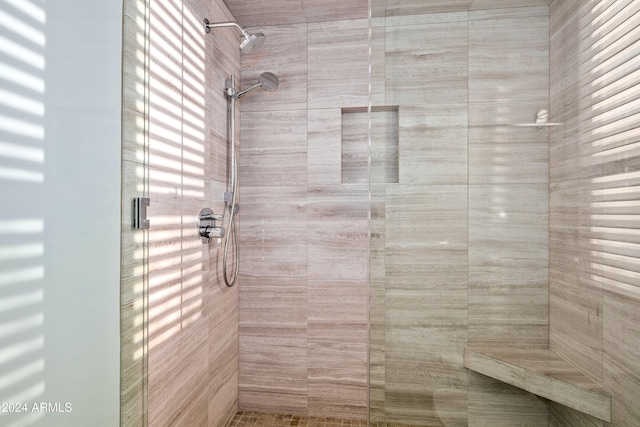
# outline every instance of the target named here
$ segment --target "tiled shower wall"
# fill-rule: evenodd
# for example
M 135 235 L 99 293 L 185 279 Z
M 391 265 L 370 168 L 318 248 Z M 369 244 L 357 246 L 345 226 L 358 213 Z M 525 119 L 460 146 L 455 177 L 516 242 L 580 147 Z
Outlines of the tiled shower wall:
M 256 92 L 241 100 L 240 185 L 241 273 L 240 284 L 240 409 L 358 419 L 367 419 L 368 291 L 367 264 L 368 236 L 366 183 L 342 185 L 341 173 L 342 107 L 367 105 L 368 80 L 367 71 L 368 21 L 362 20 L 267 27 L 258 29 L 268 36 L 261 52 L 242 59 L 242 87 L 253 84 L 261 72 L 272 71 L 280 77 L 280 88 L 274 93 Z
M 640 272 L 639 252 L 640 146 L 638 112 L 640 73 L 638 57 L 640 2 L 627 0 L 612 0 L 596 2 L 556 0 L 551 4 L 551 103 L 553 120 L 564 124 L 551 132 L 551 191 L 550 346 L 575 363 L 612 396 L 612 426 L 636 426 L 640 421 Z M 558 405 L 551 404 L 552 425 L 603 425 L 600 421 Z
M 279 74 L 282 84 L 276 93 L 256 93 L 241 101 L 241 175 L 240 408 L 350 418 L 366 418 L 368 341 L 371 351 L 371 420 L 425 425 L 508 424 L 517 419 L 535 425 L 548 425 L 547 406 L 533 396 L 466 372 L 462 359 L 464 346 L 501 344 L 538 347 L 548 345 L 548 131 L 512 126 L 518 123 L 532 123 L 538 110 L 548 107 L 549 86 L 548 39 L 549 30 L 548 7 L 539 7 L 381 18 L 374 18 L 372 32 L 372 104 L 397 118 L 394 132 L 377 131 L 381 123 L 374 122 L 373 136 L 397 133 L 397 165 L 372 158 L 382 177 L 372 177 L 371 286 L 368 290 L 368 203 L 366 179 L 344 178 L 342 140 L 354 136 L 342 127 L 356 116 L 342 117 L 367 105 L 368 23 L 366 19 L 259 28 L 269 37 L 262 52 L 242 59 L 242 86 L 251 85 L 263 70 Z M 371 294 L 371 340 L 367 332 L 369 290 Z M 484 408 L 498 397 L 501 403 L 489 415 Z
M 386 18 L 383 27 L 374 27 L 377 52 L 384 51 L 384 57 L 374 56 L 374 69 L 384 69 L 384 91 L 374 96 L 374 102 L 399 105 L 399 183 L 374 186 L 376 246 L 372 263 L 375 279 L 372 300 L 378 309 L 371 320 L 377 342 L 372 353 L 372 420 L 421 425 L 547 425 L 546 406 L 534 397 L 463 369 L 463 350 L 466 345 L 536 347 L 548 344 L 548 131 L 513 126 L 534 121 L 537 110 L 548 107 L 548 7 L 534 7 Z
M 151 222 L 149 252 L 149 425 L 223 425 L 237 409 L 238 354 L 237 345 L 238 299 L 237 288 L 227 288 L 221 276 L 222 250 L 213 242 L 206 245 L 199 240 L 195 224 L 201 208 L 207 207 L 218 213 L 224 212 L 223 196 L 227 183 L 227 99 L 222 90 L 225 78 L 239 70 L 238 34 L 232 29 L 213 30 L 209 35 L 203 31 L 202 20 L 206 17 L 213 22 L 234 20 L 222 1 L 197 0 L 186 2 L 151 0 L 150 64 L 149 185 Z
M 238 405 L 238 290 L 225 285 L 221 277 L 221 251 L 214 242 L 206 245 L 200 241 L 196 227 L 197 215 L 205 206 L 221 214 L 227 182 L 227 101 L 222 89 L 227 76 L 239 73 L 238 33 L 231 29 L 218 30 L 206 35 L 201 21 L 206 17 L 213 21 L 234 20 L 222 1 L 195 0 L 191 1 L 150 0 L 147 4 L 135 1 L 127 6 L 127 67 L 129 85 L 126 90 L 124 153 L 125 184 L 123 193 L 125 246 L 123 290 L 123 425 L 175 426 L 224 425 L 235 415 Z M 149 196 L 149 232 L 131 231 L 131 197 Z

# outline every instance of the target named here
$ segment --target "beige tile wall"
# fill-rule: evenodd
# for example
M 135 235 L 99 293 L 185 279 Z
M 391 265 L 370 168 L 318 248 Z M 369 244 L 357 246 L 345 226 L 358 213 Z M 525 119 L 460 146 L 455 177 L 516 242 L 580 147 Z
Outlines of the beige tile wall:
M 125 51 L 131 58 L 127 101 L 131 106 L 125 119 L 124 166 L 127 178 L 123 206 L 130 206 L 132 197 L 147 196 L 151 199 L 149 214 L 151 229 L 147 232 L 124 231 L 128 249 L 124 256 L 123 313 L 125 318 L 123 334 L 123 377 L 125 392 L 123 407 L 123 425 L 177 426 L 224 425 L 236 412 L 238 405 L 238 291 L 226 287 L 220 276 L 221 251 L 215 244 L 205 245 L 201 243 L 196 230 L 197 215 L 202 208 L 209 207 L 218 212 L 223 211 L 222 194 L 226 190 L 227 142 L 226 98 L 221 89 L 226 76 L 239 71 L 238 36 L 233 31 L 223 30 L 206 34 L 202 25 L 204 16 L 212 20 L 231 20 L 232 16 L 222 2 L 195 1 L 179 2 L 152 0 L 148 6 L 148 74 L 145 94 L 145 16 L 139 2 L 129 4 L 132 33 L 128 35 Z M 130 210 L 126 208 L 123 224 L 130 227 Z
M 640 302 L 638 216 L 639 154 L 637 104 L 640 94 L 638 90 L 638 15 L 640 4 L 634 1 L 579 2 L 555 0 L 551 6 L 551 103 L 554 120 L 564 124 L 551 133 L 550 166 L 551 185 L 550 210 L 551 241 L 550 320 L 550 346 L 573 362 L 612 395 L 612 426 L 631 426 L 640 423 L 640 381 L 639 324 Z M 553 425 L 599 425 L 596 420 L 557 405 L 552 408 Z
M 274 94 L 253 94 L 242 102 L 242 273 L 239 310 L 236 290 L 220 284 L 218 250 L 192 243 L 195 215 L 205 204 L 221 210 L 218 196 L 225 188 L 226 101 L 219 88 L 227 75 L 238 72 L 235 38 L 222 32 L 199 41 L 202 16 L 232 18 L 221 5 L 159 5 L 152 14 L 152 68 L 149 189 L 127 180 L 124 205 L 141 192 L 152 196 L 149 292 L 149 424 L 190 425 L 223 421 L 235 411 L 237 387 L 242 408 L 366 418 L 367 346 L 371 351 L 372 419 L 440 425 L 512 425 L 515 418 L 547 425 L 547 405 L 524 393 L 462 369 L 461 350 L 466 343 L 538 346 L 547 343 L 547 276 L 551 277 L 550 343 L 613 394 L 614 425 L 635 425 L 638 420 L 638 344 L 637 240 L 632 228 L 637 215 L 638 149 L 635 127 L 635 32 L 626 19 L 639 8 L 632 0 L 589 4 L 556 0 L 551 7 L 551 101 L 545 88 L 549 83 L 545 36 L 549 30 L 546 7 L 396 17 L 374 21 L 374 99 L 377 105 L 399 105 L 399 184 L 374 186 L 372 196 L 371 288 L 367 289 L 367 187 L 340 184 L 341 108 L 365 106 L 366 20 L 271 27 L 262 30 L 275 42 L 243 62 L 243 87 L 267 70 L 279 74 L 283 86 Z M 139 239 L 125 231 L 129 258 L 123 270 L 123 333 L 123 425 L 137 425 L 144 417 L 145 354 L 141 351 Z M 533 121 L 536 110 L 550 105 L 553 119 L 564 125 L 551 131 L 550 161 L 545 146 L 548 131 L 513 128 L 510 124 Z M 132 103 L 125 110 L 127 135 L 140 135 L 141 97 L 133 84 L 128 91 Z M 126 139 L 124 168 L 132 178 L 144 170 L 139 138 Z M 557 405 L 550 405 L 550 424 L 598 422 Z M 200 51 L 213 52 L 204 62 L 212 87 L 201 84 Z M 186 30 L 185 34 L 159 30 L 177 19 Z M 371 336 L 367 336 L 367 297 L 371 295 Z M 135 34 L 135 7 L 127 14 L 131 35 Z M 184 71 L 186 84 L 179 90 L 173 82 Z M 601 22 L 624 30 L 602 32 Z M 240 353 L 235 352 L 239 315 Z M 545 219 L 551 209 L 550 242 Z M 185 119 L 179 127 L 171 127 L 177 116 Z M 199 116 L 210 117 L 210 132 Z M 548 174 L 551 194 L 546 196 Z
M 462 350 L 466 344 L 537 346 L 548 344 L 548 153 L 548 132 L 517 128 L 511 124 L 533 122 L 537 110 L 548 107 L 548 8 L 532 8 L 394 17 L 386 19 L 385 89 L 387 98 L 400 105 L 400 185 L 386 190 L 385 235 L 385 340 L 384 390 L 372 391 L 387 398 L 383 408 L 373 408 L 375 416 L 393 422 L 428 425 L 511 425 L 524 417 L 546 426 L 546 406 L 534 397 L 485 378 L 470 376 L 462 366 Z M 392 197 L 398 189 L 410 197 Z M 450 204 L 451 197 L 459 197 L 456 205 Z
M 242 59 L 242 87 L 253 84 L 261 72 L 272 71 L 280 77 L 280 88 L 274 93 L 255 92 L 241 101 L 240 199 L 241 209 L 240 351 L 240 409 L 359 419 L 366 419 L 367 413 L 368 290 L 367 275 L 368 236 L 366 183 L 343 185 L 341 167 L 342 107 L 367 106 L 367 20 L 361 20 L 289 25 L 259 28 L 268 38 L 260 52 Z
M 240 408 L 247 410 L 271 410 L 339 417 L 366 418 L 367 350 L 371 361 L 371 420 L 426 425 L 490 425 L 526 415 L 530 419 L 547 420 L 546 404 L 529 395 L 484 379 L 471 382 L 461 360 L 466 343 L 538 346 L 548 344 L 548 144 L 548 132 L 510 127 L 512 123 L 532 122 L 538 109 L 548 108 L 548 7 L 497 11 L 398 16 L 372 21 L 373 105 L 397 108 L 397 131 L 374 131 L 373 135 L 398 134 L 397 181 L 372 177 L 371 248 L 368 252 L 367 183 L 342 184 L 342 113 L 367 106 L 367 20 L 341 21 L 259 28 L 268 36 L 262 53 L 243 58 L 242 86 L 251 85 L 262 71 L 274 71 L 282 82 L 277 93 L 256 93 L 242 100 L 241 133 L 242 273 L 240 285 Z M 489 414 L 481 406 L 498 395 L 511 397 Z M 369 289 L 366 268 L 371 253 Z M 366 316 L 370 315 L 371 329 L 368 337 Z M 382 167 L 385 175 L 394 167 Z

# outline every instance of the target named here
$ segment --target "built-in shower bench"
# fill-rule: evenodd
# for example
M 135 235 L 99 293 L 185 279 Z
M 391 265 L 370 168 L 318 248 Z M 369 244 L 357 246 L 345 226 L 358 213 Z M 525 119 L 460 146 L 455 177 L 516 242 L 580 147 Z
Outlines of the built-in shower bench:
M 481 348 L 467 347 L 464 353 L 464 366 L 469 369 L 550 400 L 590 415 L 607 422 L 611 422 L 611 397 L 606 392 L 575 367 L 552 350 L 547 349 Z

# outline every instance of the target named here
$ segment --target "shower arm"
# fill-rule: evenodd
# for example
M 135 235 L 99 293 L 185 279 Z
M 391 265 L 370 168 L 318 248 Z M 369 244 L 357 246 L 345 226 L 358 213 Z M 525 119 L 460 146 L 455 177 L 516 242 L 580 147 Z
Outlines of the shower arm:
M 235 98 L 238 99 L 239 99 L 245 95 L 249 92 L 261 86 L 261 83 L 257 83 L 252 86 L 239 92 L 235 93 Z
M 230 27 L 234 27 L 241 31 L 244 37 L 250 37 L 250 34 L 242 27 L 238 23 L 234 21 L 223 22 L 217 23 L 210 23 L 208 19 L 204 18 L 204 25 L 207 33 L 211 33 L 210 32 L 212 28 Z

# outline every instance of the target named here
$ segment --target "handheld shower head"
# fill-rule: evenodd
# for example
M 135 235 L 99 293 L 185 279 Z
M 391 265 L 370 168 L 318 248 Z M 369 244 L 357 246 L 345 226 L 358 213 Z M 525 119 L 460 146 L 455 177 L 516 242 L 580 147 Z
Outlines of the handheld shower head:
M 279 81 L 278 77 L 274 74 L 270 72 L 263 72 L 259 77 L 258 82 L 261 87 L 266 91 L 272 92 L 278 89 L 279 85 Z
M 248 33 L 245 29 L 236 22 L 233 21 L 217 23 L 210 23 L 208 19 L 205 18 L 203 22 L 205 29 L 208 34 L 212 28 L 230 27 L 234 27 L 241 31 L 243 38 L 239 48 L 241 53 L 246 54 L 252 53 L 262 45 L 266 39 L 265 35 L 261 33 L 252 34 Z
M 235 98 L 238 99 L 242 97 L 251 91 L 259 87 L 260 87 L 266 91 L 271 92 L 277 90 L 279 86 L 279 81 L 278 77 L 274 74 L 270 72 L 263 72 L 259 77 L 258 82 L 250 87 L 235 94 Z

